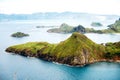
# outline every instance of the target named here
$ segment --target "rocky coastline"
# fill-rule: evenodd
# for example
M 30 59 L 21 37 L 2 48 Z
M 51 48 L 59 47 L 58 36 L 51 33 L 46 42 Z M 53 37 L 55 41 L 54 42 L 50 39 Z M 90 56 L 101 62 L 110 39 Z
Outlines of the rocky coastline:
M 47 61 L 49 61 L 55 63 L 61 64 L 69 66 L 73 66 L 80 67 L 90 64 L 92 64 L 98 62 L 115 62 L 120 63 L 120 59 L 117 60 L 113 59 L 104 59 L 94 60 L 87 63 L 77 64 L 72 63 L 70 62 L 72 57 L 66 58 L 61 59 L 63 58 L 59 59 L 58 59 L 54 56 L 55 57 L 48 55 L 39 53 L 41 52 L 39 50 L 37 54 L 33 54 L 33 55 L 29 53 L 24 51 L 19 52 L 17 51 L 12 50 L 14 51 L 12 51 L 8 49 L 6 49 L 6 53 L 7 52 L 20 55 L 26 57 L 33 57 Z

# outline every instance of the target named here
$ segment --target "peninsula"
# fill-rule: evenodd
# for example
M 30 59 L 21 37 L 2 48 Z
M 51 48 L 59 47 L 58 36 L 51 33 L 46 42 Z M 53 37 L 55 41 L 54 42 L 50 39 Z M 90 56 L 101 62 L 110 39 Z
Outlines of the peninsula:
M 57 62 L 63 64 L 67 64 L 73 66 L 81 66 L 92 63 L 102 61 L 116 61 L 120 60 L 120 42 L 112 43 L 106 43 L 105 45 L 99 44 L 97 44 L 88 38 L 84 35 L 80 33 L 76 32 L 74 32 L 68 39 L 57 44 L 52 44 L 45 42 L 27 42 L 29 43 L 22 44 L 11 46 L 6 49 L 7 52 L 12 53 L 18 54 L 24 56 L 34 57 L 49 61 Z

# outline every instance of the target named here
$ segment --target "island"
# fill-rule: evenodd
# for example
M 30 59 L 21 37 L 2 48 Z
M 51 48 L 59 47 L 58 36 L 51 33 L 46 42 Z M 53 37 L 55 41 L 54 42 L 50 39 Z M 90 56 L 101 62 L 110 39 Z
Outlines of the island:
M 106 43 L 105 45 L 101 44 L 97 44 L 88 38 L 84 35 L 80 33 L 76 32 L 74 32 L 68 39 L 57 44 L 52 44 L 45 42 L 30 42 L 22 44 L 11 46 L 6 49 L 6 52 L 18 54 L 24 56 L 34 57 L 49 61 L 56 62 L 63 64 L 65 64 L 73 66 L 82 66 L 93 63 L 101 61 L 119 61 L 120 59 L 120 42 L 112 43 Z
M 10 36 L 18 38 L 29 36 L 29 34 L 26 34 L 21 32 L 17 32 L 15 33 L 14 33 Z
M 60 25 L 60 28 L 56 28 L 50 29 L 46 32 L 53 33 L 67 33 L 78 32 L 85 33 L 85 28 L 81 25 L 79 25 L 75 27 L 69 25 L 65 23 L 64 23 Z
M 71 26 L 65 23 L 61 24 L 60 28 L 56 28 L 50 29 L 46 32 L 55 33 L 68 33 L 79 32 L 83 34 L 86 33 L 101 33 L 99 34 L 106 33 L 120 33 L 120 19 L 118 20 L 116 20 L 114 24 L 112 24 L 108 25 L 108 28 L 106 29 L 100 30 L 96 30 L 93 28 L 85 28 L 85 27 L 81 25 L 75 26 Z M 97 25 L 100 23 L 93 23 Z
M 73 27 L 65 23 L 61 24 L 59 28 L 56 28 L 50 29 L 46 32 L 53 33 L 71 33 L 71 32 L 73 28 Z
M 104 26 L 100 23 L 98 22 L 93 22 L 92 21 L 91 26 L 96 27 Z

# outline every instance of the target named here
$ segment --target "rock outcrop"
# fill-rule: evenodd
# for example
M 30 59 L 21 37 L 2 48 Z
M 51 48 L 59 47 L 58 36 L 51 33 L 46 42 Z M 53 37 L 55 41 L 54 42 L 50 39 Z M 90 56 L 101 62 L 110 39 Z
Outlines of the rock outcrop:
M 72 32 L 77 32 L 82 33 L 86 33 L 85 29 L 82 25 L 78 25 L 78 26 L 73 28 Z

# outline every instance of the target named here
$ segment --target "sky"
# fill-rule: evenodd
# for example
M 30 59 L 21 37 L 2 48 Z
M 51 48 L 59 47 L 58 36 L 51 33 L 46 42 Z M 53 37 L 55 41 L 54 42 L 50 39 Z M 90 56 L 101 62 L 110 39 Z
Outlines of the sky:
M 79 12 L 91 13 L 100 14 L 105 14 L 120 15 L 120 0 L 0 0 L 0 13 L 11 14 L 29 14 L 39 12 L 66 12 L 64 11 Z

